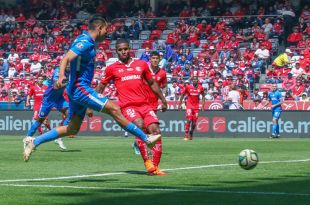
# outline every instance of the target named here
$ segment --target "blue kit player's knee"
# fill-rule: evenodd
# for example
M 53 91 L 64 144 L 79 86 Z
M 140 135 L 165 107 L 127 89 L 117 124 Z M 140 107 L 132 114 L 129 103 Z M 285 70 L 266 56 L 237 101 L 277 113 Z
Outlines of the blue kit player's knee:
M 278 119 L 280 118 L 281 112 L 282 111 L 272 111 L 272 118 L 279 120 Z
M 83 119 L 85 115 L 86 112 L 86 108 L 89 108 L 99 112 L 103 109 L 105 105 L 108 101 L 108 97 L 98 93 L 94 90 L 91 88 L 78 88 L 80 89 L 76 89 L 72 96 L 68 96 L 70 97 L 69 108 L 69 115 L 74 116 L 72 115 L 76 115 L 79 117 Z

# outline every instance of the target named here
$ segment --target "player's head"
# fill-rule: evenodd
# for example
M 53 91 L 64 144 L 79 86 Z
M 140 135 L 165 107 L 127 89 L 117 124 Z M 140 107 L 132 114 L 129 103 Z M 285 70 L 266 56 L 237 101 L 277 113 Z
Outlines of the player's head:
M 277 89 L 277 84 L 272 84 L 271 89 L 274 93 Z
M 38 75 L 37 78 L 37 83 L 40 85 L 42 85 L 44 80 L 44 76 L 42 75 Z
M 194 86 L 197 86 L 198 84 L 198 78 L 199 77 L 196 76 L 192 77 L 192 81 Z
M 103 41 L 107 32 L 107 30 L 108 22 L 102 16 L 98 15 L 94 15 L 89 19 L 88 23 L 88 27 L 89 31 L 94 33 L 95 35 L 95 39 L 98 43 L 99 42 Z
M 150 54 L 150 61 L 152 68 L 157 68 L 160 61 L 160 57 L 159 52 L 155 51 L 152 51 Z
M 125 63 L 127 63 L 129 61 L 130 57 L 130 48 L 128 40 L 124 39 L 121 38 L 116 41 L 116 50 L 119 60 Z

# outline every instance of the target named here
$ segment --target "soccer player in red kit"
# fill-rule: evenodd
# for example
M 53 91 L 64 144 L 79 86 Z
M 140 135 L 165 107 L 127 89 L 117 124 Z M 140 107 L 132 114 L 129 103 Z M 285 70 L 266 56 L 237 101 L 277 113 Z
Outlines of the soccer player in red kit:
M 166 72 L 163 70 L 159 68 L 160 56 L 158 52 L 153 50 L 150 54 L 150 70 L 152 73 L 153 78 L 157 83 L 161 89 L 164 94 L 167 90 L 167 81 Z M 144 161 L 149 160 L 150 160 L 148 156 L 148 147 L 143 141 L 136 137 L 136 138 L 135 142 L 133 146 L 135 150 L 135 153 L 141 154 L 142 157 Z M 158 109 L 158 96 L 155 94 L 147 83 L 145 83 L 145 89 L 147 92 L 148 101 L 154 112 L 156 115 L 156 113 Z M 162 140 L 159 140 L 152 149 L 151 152 L 154 166 L 158 166 L 160 162 L 161 158 L 162 150 Z M 161 173 L 157 173 L 157 175 L 159 174 L 163 175 L 166 173 L 162 172 Z
M 97 92 L 102 93 L 111 80 L 113 80 L 117 89 L 117 93 L 119 101 L 119 105 L 124 116 L 139 127 L 146 130 L 152 134 L 160 134 L 159 123 L 158 119 L 153 109 L 148 100 L 148 93 L 145 88 L 145 83 L 146 81 L 154 93 L 159 97 L 163 104 L 162 109 L 164 112 L 167 108 L 167 103 L 158 85 L 153 78 L 152 73 L 147 63 L 141 60 L 135 60 L 130 57 L 130 53 L 129 42 L 125 39 L 118 39 L 116 43 L 116 50 L 119 60 L 107 67 L 105 71 L 105 78 L 101 80 L 100 84 L 98 85 Z M 144 164 L 148 173 L 154 175 L 164 175 L 165 173 L 159 169 L 158 164 L 160 162 L 153 162 L 147 157 L 147 153 L 140 152 L 144 160 Z
M 38 119 L 38 115 L 40 110 L 40 107 L 42 103 L 43 95 L 45 91 L 47 88 L 48 87 L 43 84 L 44 77 L 41 75 L 40 74 L 37 78 L 37 83 L 34 84 L 30 89 L 26 102 L 26 106 L 29 106 L 30 104 L 30 100 L 33 96 L 34 102 L 34 107 L 33 105 L 34 114 L 33 119 L 36 120 Z M 50 126 L 49 121 L 48 123 L 47 118 L 43 123 L 49 130 L 51 129 Z M 38 129 L 39 133 L 42 134 L 42 128 L 41 125 Z
M 201 96 L 202 100 L 202 110 L 204 110 L 205 98 L 204 88 L 200 85 L 198 83 L 198 78 L 199 77 L 195 76 L 192 79 L 192 84 L 186 85 L 184 92 L 182 92 L 179 104 L 179 110 L 181 109 L 181 105 L 185 95 L 186 97 L 187 95 L 186 112 L 186 119 L 187 121 L 185 125 L 185 135 L 184 139 L 185 141 L 190 140 L 192 140 L 193 136 L 194 129 L 195 129 L 198 116 L 200 96 Z

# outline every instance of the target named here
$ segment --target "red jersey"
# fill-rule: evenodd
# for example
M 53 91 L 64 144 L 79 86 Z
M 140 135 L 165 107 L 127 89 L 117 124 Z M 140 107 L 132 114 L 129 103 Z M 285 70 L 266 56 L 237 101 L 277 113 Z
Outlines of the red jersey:
M 129 64 L 125 64 L 120 61 L 116 61 L 116 62 L 108 66 L 105 71 L 105 78 L 101 80 L 101 83 L 106 84 L 113 80 L 117 89 L 117 93 L 119 100 L 119 105 L 121 108 L 129 106 L 140 106 L 145 104 L 148 105 L 147 94 L 145 90 L 145 83 L 144 81 L 152 78 L 152 74 L 146 62 L 141 60 L 132 60 Z
M 44 93 L 47 88 L 47 86 L 43 85 L 41 87 L 36 84 L 32 86 L 30 90 L 28 95 L 31 97 L 33 96 L 34 100 L 34 110 L 38 109 L 40 108 L 43 96 Z
M 199 85 L 196 87 L 195 87 L 191 84 L 189 85 L 187 85 L 184 90 L 185 95 L 189 96 L 188 97 L 186 107 L 188 109 L 199 109 L 199 95 L 204 93 L 204 88 L 200 85 Z
M 165 70 L 159 69 L 156 73 L 152 72 L 151 67 L 150 70 L 152 73 L 153 78 L 157 84 L 158 84 L 160 88 L 164 88 L 167 84 L 167 79 Z M 158 99 L 157 95 L 153 92 L 149 85 L 146 82 L 146 90 L 148 93 L 148 100 L 153 109 L 156 110 L 158 106 Z

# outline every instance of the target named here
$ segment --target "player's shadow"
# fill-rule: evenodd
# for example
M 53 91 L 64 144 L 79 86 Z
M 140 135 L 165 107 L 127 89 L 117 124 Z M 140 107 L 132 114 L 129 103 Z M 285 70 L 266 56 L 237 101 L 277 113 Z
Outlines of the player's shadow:
M 60 152 L 67 153 L 65 152 L 71 153 L 78 152 L 82 152 L 82 150 L 76 150 L 78 149 L 74 150 L 46 150 L 44 151 L 51 152 Z
M 124 172 L 128 174 L 141 175 L 146 175 L 146 172 L 144 171 L 130 170 Z
M 82 182 L 89 183 L 101 183 L 112 182 L 116 182 L 120 180 L 118 179 L 80 179 L 76 180 L 70 180 L 66 182 L 71 183 L 78 183 Z

